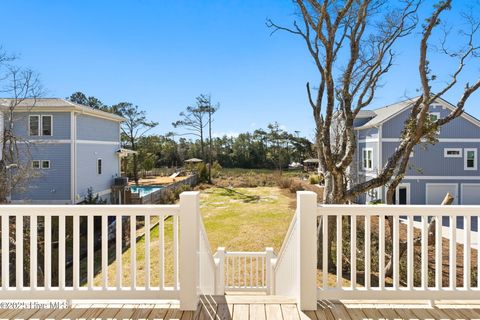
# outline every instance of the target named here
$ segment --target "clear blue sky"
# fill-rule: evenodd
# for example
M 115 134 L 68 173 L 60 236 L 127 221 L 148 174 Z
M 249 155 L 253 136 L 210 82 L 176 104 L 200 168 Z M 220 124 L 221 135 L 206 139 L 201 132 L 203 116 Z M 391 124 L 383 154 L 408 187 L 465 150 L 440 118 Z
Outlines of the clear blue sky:
M 8 52 L 20 54 L 20 63 L 38 71 L 49 96 L 66 97 L 76 90 L 95 96 L 108 105 L 127 100 L 147 110 L 149 118 L 159 122 L 157 133 L 172 131 L 171 123 L 177 119 L 179 113 L 201 93 L 210 93 L 214 101 L 222 103 L 215 124 L 215 133 L 237 133 L 265 126 L 270 122 L 277 121 L 291 131 L 298 130 L 307 137 L 313 137 L 313 122 L 305 91 L 305 82 L 317 79 L 314 67 L 304 45 L 300 39 L 285 33 L 277 33 L 272 37 L 265 23 L 267 17 L 279 23 L 288 24 L 293 20 L 294 6 L 290 0 L 237 0 L 185 1 L 181 0 L 93 1 L 2 1 L 1 37 L 0 43 Z M 384 86 L 379 90 L 373 106 L 379 106 L 397 101 L 406 95 L 413 96 L 418 85 L 417 69 L 417 55 L 412 39 L 399 44 L 398 52 L 402 54 L 396 61 L 396 66 L 384 81 Z M 478 93 L 467 105 L 467 111 L 476 116 L 480 116 Z M 478 65 L 467 73 L 472 77 L 479 75 Z M 446 97 L 454 101 L 460 91 L 455 91 Z M 438 65 L 442 66 L 443 61 L 437 60 Z

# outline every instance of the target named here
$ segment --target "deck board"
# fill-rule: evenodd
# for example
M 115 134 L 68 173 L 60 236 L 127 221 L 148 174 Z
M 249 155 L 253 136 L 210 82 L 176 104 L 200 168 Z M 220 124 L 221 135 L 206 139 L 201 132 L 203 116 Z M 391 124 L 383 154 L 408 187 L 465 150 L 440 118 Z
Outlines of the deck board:
M 421 320 L 444 319 L 452 320 L 469 319 L 480 319 L 480 304 L 450 303 L 434 306 L 422 304 L 384 302 L 370 303 L 359 301 L 355 303 L 323 300 L 318 302 L 316 311 L 301 312 L 291 299 L 260 297 L 202 297 L 197 311 L 181 311 L 178 304 L 165 303 L 131 304 L 112 303 L 78 304 L 66 309 L 0 309 L 0 319 L 16 319 L 20 320 L 29 319 L 49 320 L 66 319 L 100 319 L 123 320 L 127 319 L 164 320 L 170 319 L 183 320 L 237 320 L 336 320 L 357 319 L 390 320 L 403 319 L 410 320 L 417 319 Z

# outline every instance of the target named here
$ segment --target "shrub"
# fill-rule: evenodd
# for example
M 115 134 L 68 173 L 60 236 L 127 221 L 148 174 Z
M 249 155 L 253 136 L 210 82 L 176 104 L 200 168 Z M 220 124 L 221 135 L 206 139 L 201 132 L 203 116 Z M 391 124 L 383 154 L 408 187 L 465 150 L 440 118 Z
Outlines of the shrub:
M 296 193 L 297 191 L 301 191 L 305 190 L 305 189 L 302 184 L 302 183 L 297 181 L 293 181 L 290 187 L 289 186 L 289 191 L 292 193 Z
M 219 177 L 221 173 L 222 167 L 218 162 L 219 161 L 215 161 L 212 166 L 211 170 L 211 174 L 212 178 L 217 178 Z
M 93 189 L 94 188 L 90 187 L 87 189 L 87 193 L 84 199 L 84 201 L 82 201 L 82 204 L 106 204 L 107 202 L 107 200 L 102 200 L 98 194 L 93 194 Z
M 293 179 L 291 178 L 285 177 L 281 175 L 276 175 L 275 177 L 275 181 L 277 186 L 282 189 L 286 189 L 290 188 L 293 182 Z
M 167 189 L 163 191 L 160 197 L 160 204 L 171 204 L 175 203 L 176 199 L 176 197 L 173 191 L 169 189 Z
M 198 165 L 198 170 L 199 182 L 207 182 L 208 180 L 208 171 L 207 166 L 203 163 L 202 163 Z
M 312 184 L 319 184 L 320 182 L 320 177 L 317 175 L 311 175 L 309 178 L 309 183 Z

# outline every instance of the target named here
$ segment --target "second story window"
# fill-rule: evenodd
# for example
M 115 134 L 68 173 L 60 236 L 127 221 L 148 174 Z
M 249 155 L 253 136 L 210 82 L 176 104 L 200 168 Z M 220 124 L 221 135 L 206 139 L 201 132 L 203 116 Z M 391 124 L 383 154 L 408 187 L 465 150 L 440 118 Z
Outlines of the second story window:
M 100 159 L 97 159 L 97 174 L 100 175 L 102 174 L 102 159 L 98 158 Z
M 477 170 L 477 149 L 475 148 L 465 148 L 464 151 L 464 170 Z
M 32 136 L 39 136 L 40 134 L 39 130 L 40 126 L 40 116 L 29 116 L 29 135 Z
M 369 148 L 364 148 L 362 153 L 363 155 L 363 169 L 368 170 L 372 170 L 373 166 L 373 150 Z
M 52 136 L 53 118 L 51 115 L 41 115 L 43 116 L 35 115 L 30 115 L 29 118 L 29 136 Z
M 46 116 L 42 116 L 42 135 L 45 136 L 52 136 L 52 116 L 50 115 Z

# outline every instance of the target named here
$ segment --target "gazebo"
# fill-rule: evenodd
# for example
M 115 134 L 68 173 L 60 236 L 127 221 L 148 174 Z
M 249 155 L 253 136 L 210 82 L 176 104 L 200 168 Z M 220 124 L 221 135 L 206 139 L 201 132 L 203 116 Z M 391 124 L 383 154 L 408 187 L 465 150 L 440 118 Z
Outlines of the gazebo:
M 317 171 L 318 169 L 319 164 L 319 160 L 314 158 L 310 158 L 303 161 L 304 169 L 307 172 L 313 171 Z

